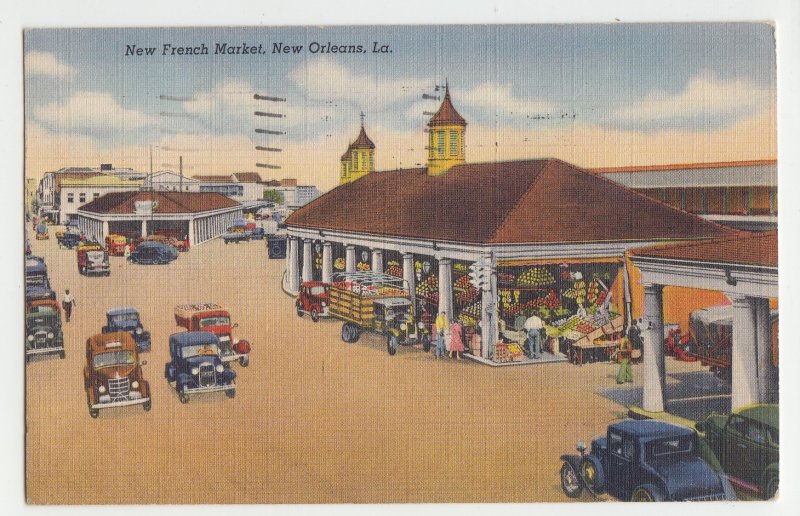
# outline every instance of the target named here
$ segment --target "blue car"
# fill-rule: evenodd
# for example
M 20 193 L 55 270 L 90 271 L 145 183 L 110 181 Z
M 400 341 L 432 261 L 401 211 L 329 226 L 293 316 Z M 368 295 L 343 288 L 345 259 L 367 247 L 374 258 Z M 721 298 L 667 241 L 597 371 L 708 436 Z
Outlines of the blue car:
M 133 250 L 128 258 L 129 262 L 140 264 L 166 264 L 178 258 L 178 251 L 172 246 L 161 242 L 153 241 L 143 241 Z
M 250 233 L 250 238 L 253 240 L 263 240 L 265 237 L 265 232 L 264 228 L 260 227 L 255 227 Z
M 81 238 L 79 234 L 75 233 L 67 232 L 58 238 L 58 246 L 64 248 L 69 249 L 73 249 L 77 247 L 81 242 Z
M 173 383 L 182 403 L 189 403 L 189 394 L 208 392 L 224 391 L 229 398 L 233 398 L 235 394 L 235 372 L 220 359 L 219 339 L 212 333 L 203 331 L 172 334 L 169 341 L 169 349 L 171 360 L 165 365 L 165 377 L 169 383 Z
M 28 256 L 25 261 L 25 302 L 37 300 L 46 299 L 56 300 L 56 295 L 50 285 L 46 266 L 43 258 L 36 256 Z
M 579 442 L 577 448 L 581 455 L 562 455 L 561 484 L 566 495 L 571 498 L 577 498 L 585 488 L 593 495 L 607 493 L 621 500 L 638 502 L 645 501 L 692 501 L 735 500 L 732 486 L 724 475 L 717 472 L 698 455 L 698 436 L 694 430 L 667 422 L 650 420 L 625 420 L 608 426 L 607 435 L 593 440 L 588 455 L 583 443 Z
M 138 311 L 136 309 L 127 307 L 112 309 L 106 312 L 107 323 L 100 332 L 104 334 L 122 331 L 127 331 L 133 338 L 136 344 L 138 353 L 150 351 L 151 347 L 151 336 L 149 331 L 144 330 Z

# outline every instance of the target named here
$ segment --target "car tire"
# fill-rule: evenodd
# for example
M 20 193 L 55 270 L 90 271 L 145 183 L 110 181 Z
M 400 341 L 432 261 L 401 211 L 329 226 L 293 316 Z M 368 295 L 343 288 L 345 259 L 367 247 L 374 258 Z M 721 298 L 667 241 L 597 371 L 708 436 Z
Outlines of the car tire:
M 562 466 L 560 474 L 561 484 L 562 489 L 568 498 L 576 498 L 580 496 L 584 488 L 581 480 L 578 475 L 578 474 L 571 462 L 565 461 Z
M 296 310 L 298 317 L 302 318 L 304 314 L 302 307 L 300 305 L 296 305 Z
M 94 419 L 98 418 L 99 414 L 99 409 L 95 409 L 89 408 L 89 411 L 90 417 Z
M 235 389 L 231 389 L 226 391 L 226 396 L 229 398 L 234 398 L 236 394 L 236 390 Z
M 635 488 L 632 492 L 630 502 L 659 502 L 664 500 L 664 497 L 660 489 L 651 484 L 645 484 Z
M 144 403 L 143 404 L 143 410 L 147 412 L 148 412 L 151 410 L 152 404 L 151 400 L 149 400 Z
M 248 367 L 249 363 L 249 355 L 246 355 L 239 358 L 239 363 L 241 367 Z
M 387 338 L 387 350 L 389 355 L 391 356 L 395 355 L 399 346 L 399 337 L 390 334 Z
M 354 342 L 352 339 L 352 334 L 351 323 L 345 322 L 342 327 L 341 334 L 342 341 L 346 343 L 350 343 Z
M 65 351 L 63 350 L 59 352 L 59 355 L 60 359 L 65 359 L 66 355 Z
M 770 500 L 774 498 L 778 490 L 779 486 L 779 478 L 777 474 L 776 474 L 769 477 L 767 481 L 766 486 L 764 493 L 764 500 Z
M 319 321 L 319 314 L 316 308 L 312 308 L 310 312 L 310 316 L 312 321 L 316 323 L 317 322 Z
M 582 458 L 579 467 L 579 473 L 584 484 L 589 491 L 595 495 L 603 492 L 605 488 L 605 483 L 604 472 L 601 464 L 597 457 L 591 455 L 587 455 Z
M 181 403 L 184 404 L 188 404 L 189 402 L 189 396 L 187 392 L 185 392 L 185 386 L 181 385 L 178 390 L 179 392 L 179 398 Z

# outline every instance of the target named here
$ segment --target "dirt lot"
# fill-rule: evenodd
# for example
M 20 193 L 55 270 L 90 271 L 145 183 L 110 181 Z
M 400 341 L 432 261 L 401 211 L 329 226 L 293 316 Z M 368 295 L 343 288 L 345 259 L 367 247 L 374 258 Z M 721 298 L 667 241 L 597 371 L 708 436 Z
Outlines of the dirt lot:
M 65 332 L 67 359 L 48 356 L 27 364 L 27 497 L 36 504 L 174 503 L 493 502 L 567 501 L 558 484 L 559 454 L 572 451 L 576 441 L 604 433 L 607 423 L 624 414 L 626 408 L 594 393 L 598 388 L 614 386 L 615 367 L 607 363 L 578 367 L 564 363 L 496 369 L 466 360 L 438 361 L 418 347 L 402 348 L 394 358 L 387 355 L 383 339 L 367 335 L 354 345 L 340 341 L 340 323 L 297 318 L 292 300 L 279 289 L 285 260 L 268 260 L 265 245 L 261 241 L 225 246 L 220 240 L 202 244 L 166 267 L 132 265 L 113 257 L 111 278 L 87 278 L 78 276 L 74 251 L 60 250 L 53 240 L 32 243 L 34 253 L 45 257 L 59 298 L 67 287 L 75 292 L 77 309 Z M 176 304 L 211 301 L 230 307 L 238 336 L 251 340 L 253 351 L 249 368 L 235 367 L 238 373 L 236 399 L 228 399 L 221 393 L 202 395 L 183 406 L 163 376 L 169 335 L 177 330 L 171 310 Z M 137 307 L 154 340 L 144 370 L 152 388 L 153 409 L 147 414 L 139 406 L 103 411 L 97 420 L 89 418 L 82 379 L 84 341 L 102 327 L 105 309 L 122 306 Z M 638 365 L 633 374 L 641 380 Z

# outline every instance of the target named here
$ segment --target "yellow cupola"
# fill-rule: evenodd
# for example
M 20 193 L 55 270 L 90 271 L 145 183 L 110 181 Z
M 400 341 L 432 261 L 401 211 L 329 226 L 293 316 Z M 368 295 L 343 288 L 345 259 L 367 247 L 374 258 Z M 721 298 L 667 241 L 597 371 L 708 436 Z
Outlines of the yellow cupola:
M 374 155 L 375 145 L 367 135 L 364 128 L 362 116 L 362 122 L 360 132 L 356 140 L 348 146 L 347 151 L 340 157 L 340 184 L 343 184 L 354 181 L 375 170 Z
M 439 109 L 428 122 L 429 135 L 428 156 L 428 174 L 434 176 L 441 175 L 454 166 L 465 162 L 464 139 L 467 122 L 455 109 L 452 104 L 449 93 L 449 86 L 446 85 L 444 99 Z

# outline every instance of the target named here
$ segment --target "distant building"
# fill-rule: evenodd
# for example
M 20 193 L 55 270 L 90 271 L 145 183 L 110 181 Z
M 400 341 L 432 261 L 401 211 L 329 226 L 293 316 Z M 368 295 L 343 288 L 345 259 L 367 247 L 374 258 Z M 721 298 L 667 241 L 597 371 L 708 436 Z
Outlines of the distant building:
M 199 182 L 199 191 L 209 193 L 218 193 L 226 196 L 238 201 L 244 200 L 244 186 L 234 180 L 228 175 L 196 175 L 192 178 Z
M 286 178 L 279 181 L 277 180 L 270 181 L 262 184 L 263 190 L 270 190 L 278 192 L 283 196 L 283 206 L 289 210 L 294 210 L 312 201 L 321 195 L 320 190 L 314 185 L 298 185 L 296 179 L 292 178 Z
M 37 182 L 35 178 L 25 177 L 25 193 L 24 204 L 26 213 L 31 214 L 33 213 L 34 201 L 36 199 L 37 187 Z
M 163 170 L 147 175 L 142 184 L 142 188 L 146 190 L 158 191 L 189 192 L 196 192 L 200 191 L 200 181 L 168 170 Z
M 597 168 L 592 171 L 636 191 L 680 209 L 738 229 L 755 230 L 777 229 L 777 160 L 759 160 L 754 161 L 718 162 L 643 166 Z
M 61 177 L 60 181 L 57 222 L 67 224 L 82 205 L 97 199 L 108 193 L 119 192 L 131 192 L 138 191 L 142 184 L 142 180 L 125 180 L 111 175 L 102 174 L 83 178 Z

